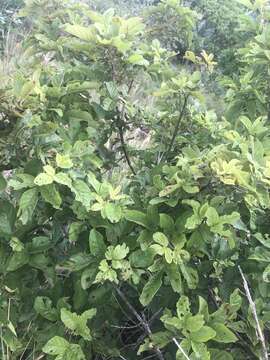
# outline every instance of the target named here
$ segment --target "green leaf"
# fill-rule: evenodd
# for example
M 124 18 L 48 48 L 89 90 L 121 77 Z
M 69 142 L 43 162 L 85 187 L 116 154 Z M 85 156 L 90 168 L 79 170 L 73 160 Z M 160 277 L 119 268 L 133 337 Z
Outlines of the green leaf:
M 177 265 L 172 263 L 166 267 L 166 272 L 167 274 L 173 290 L 175 291 L 173 292 L 181 293 L 183 289 L 182 286 L 182 279 L 181 274 Z
M 4 235 L 10 235 L 12 234 L 16 218 L 16 213 L 15 209 L 11 203 L 5 200 L 0 200 L 0 232 Z
M 171 336 L 170 332 L 166 331 L 160 331 L 151 335 L 151 339 L 155 345 L 159 347 L 160 348 L 164 348 L 167 344 L 171 342 Z
M 53 184 L 49 184 L 51 185 L 42 186 L 40 189 L 41 195 L 44 200 L 49 203 L 56 209 L 60 209 L 62 201 L 60 194 L 56 189 L 55 185 Z
M 54 177 L 55 173 L 55 172 L 54 168 L 50 165 L 45 165 L 43 168 L 46 174 L 50 175 L 50 176 Z
M 78 140 L 78 142 L 77 140 L 73 146 L 72 155 L 74 157 L 82 158 L 81 157 L 83 156 L 92 154 L 94 151 L 95 150 L 93 146 L 89 140 L 81 141 L 83 140 Z
M 187 360 L 187 354 L 189 354 L 191 347 L 190 341 L 187 339 L 183 339 L 180 343 L 180 345 L 183 351 L 180 351 L 180 349 L 178 349 L 176 355 L 176 359 L 174 360 Z M 184 356 L 183 352 L 184 350 L 185 354 Z
M 54 179 L 53 176 L 46 173 L 41 173 L 34 179 L 34 183 L 38 186 L 42 186 L 45 185 L 52 184 Z
M 24 192 L 21 197 L 19 202 L 19 206 L 18 215 L 23 225 L 24 225 L 30 221 L 35 210 L 38 200 L 38 190 L 37 188 L 33 188 Z
M 173 232 L 174 228 L 174 222 L 172 218 L 168 215 L 164 213 L 165 214 L 159 214 L 160 218 L 160 227 L 164 230 L 168 232 Z
M 238 312 L 236 311 L 240 310 L 242 303 L 242 298 L 239 294 L 239 289 L 235 289 L 231 295 L 230 296 L 230 304 L 233 310 L 233 311 Z
M 18 270 L 18 269 L 27 264 L 28 264 L 29 260 L 29 255 L 27 251 L 25 250 L 24 250 L 20 252 L 16 252 L 12 255 L 11 256 L 8 261 L 7 270 L 9 272 Z
M 28 246 L 28 249 L 29 253 L 33 254 L 46 251 L 53 245 L 51 241 L 48 237 L 42 236 L 36 236 L 38 237 L 34 237 L 31 242 Z
M 219 223 L 219 217 L 218 213 L 215 208 L 211 207 L 208 207 L 208 208 L 205 215 L 206 215 L 207 219 L 207 225 L 211 227 Z
M 264 269 L 263 274 L 263 279 L 264 281 L 269 283 L 270 281 L 270 265 L 269 265 Z
M 164 253 L 165 259 L 168 264 L 171 264 L 173 259 L 173 251 L 169 248 L 165 248 Z
M 148 220 L 146 214 L 136 210 L 125 210 L 124 215 L 127 220 L 133 222 L 151 230 L 151 225 Z
M 89 174 L 88 172 L 87 178 L 89 183 L 94 189 L 97 193 L 99 193 L 101 185 L 101 183 L 96 179 L 95 175 L 91 172 Z
M 270 255 L 270 250 L 268 250 L 261 246 L 257 246 L 253 251 L 252 255 L 249 256 L 249 259 L 254 260 L 261 262 L 264 262 L 269 263 Z
M 129 259 L 131 266 L 137 268 L 143 268 L 141 269 L 148 268 L 153 262 L 154 256 L 154 252 L 149 249 L 145 249 L 147 250 L 143 251 L 139 249 L 139 250 L 134 251 L 130 256 Z
M 202 326 L 199 330 L 190 334 L 190 339 L 195 342 L 202 343 L 206 342 L 216 337 L 216 333 L 211 327 L 207 326 Z
M 218 342 L 225 343 L 232 343 L 237 341 L 238 340 L 235 334 L 230 330 L 224 324 L 220 323 L 211 323 L 211 327 L 215 330 L 216 334 L 216 336 L 212 339 Z
M 205 321 L 204 320 L 203 316 L 198 314 L 199 315 L 191 316 L 187 317 L 185 324 L 185 328 L 192 333 L 195 332 L 199 331 L 204 324 Z
M 82 40 L 87 41 L 91 41 L 95 39 L 95 35 L 94 34 L 93 29 L 78 25 L 65 24 L 64 29 L 66 32 L 77 37 Z
M 58 153 L 57 152 L 56 158 L 56 162 L 58 167 L 65 169 L 70 169 L 73 165 L 72 160 L 71 160 L 69 155 L 62 155 Z
M 84 224 L 81 222 L 72 222 L 69 227 L 68 235 L 69 241 L 74 243 L 75 242 L 78 240 L 80 234 L 83 230 L 84 228 Z
M 72 182 L 69 176 L 66 174 L 62 172 L 57 173 L 54 177 L 54 181 L 60 184 L 68 186 L 70 188 L 72 188 Z
M 146 60 L 142 55 L 137 53 L 138 54 L 132 54 L 127 60 L 130 64 L 143 66 L 147 66 L 149 65 L 149 61 Z
M 56 321 L 58 318 L 58 314 L 57 310 L 52 307 L 52 301 L 47 297 L 38 296 L 40 297 L 36 297 L 34 304 L 34 310 L 40 315 L 46 319 L 50 321 Z
M 66 351 L 63 357 L 63 360 L 86 360 L 85 356 L 80 346 L 81 345 L 75 344 L 70 344 L 69 348 Z M 57 358 L 56 360 L 58 360 Z
M 75 199 L 80 202 L 85 206 L 87 210 L 90 210 L 90 206 L 91 202 L 94 198 L 94 197 L 88 186 L 84 181 L 80 180 L 77 180 L 73 182 L 73 186 L 72 190 L 75 194 Z
M 7 182 L 2 174 L 0 172 L 0 192 L 4 191 L 7 185 Z
M 95 309 L 91 309 L 86 311 L 81 315 L 77 315 L 76 313 L 73 313 L 68 310 L 62 307 L 61 312 L 61 320 L 68 329 L 72 331 L 75 335 L 82 336 L 85 340 L 89 340 L 89 342 L 92 338 L 90 332 L 90 330 L 87 325 L 87 321 L 89 320 L 96 315 L 96 311 Z
M 18 350 L 22 350 L 23 349 L 23 345 L 22 344 L 14 333 L 10 330 L 9 325 L 11 324 L 10 322 L 8 326 L 7 324 L 7 329 L 3 331 L 2 332 L 2 337 L 3 341 L 9 349 L 10 351 L 14 352 Z
M 261 233 L 258 233 L 254 234 L 254 237 L 262 244 L 269 249 L 270 249 L 270 239 L 268 234 L 262 235 Z
M 160 244 L 160 245 L 165 247 L 168 246 L 169 242 L 168 239 L 165 234 L 164 234 L 160 232 L 157 232 L 153 234 L 153 239 L 156 243 Z
M 9 186 L 14 188 L 14 190 L 19 190 L 24 188 L 33 187 L 34 185 L 34 176 L 27 174 L 16 174 L 15 178 L 12 178 L 8 183 Z
M 177 315 L 180 320 L 184 320 L 182 319 L 186 317 L 186 315 L 190 314 L 190 303 L 188 297 L 184 295 L 182 295 L 179 299 L 176 305 Z
M 85 290 L 91 287 L 91 286 L 94 282 L 98 271 L 97 266 L 95 263 L 94 265 L 84 270 L 81 277 L 81 285 L 83 290 Z
M 68 349 L 69 345 L 68 340 L 67 342 L 64 338 L 57 336 L 55 336 L 47 342 L 45 346 L 42 349 L 43 352 L 50 355 L 60 355 L 65 353 L 66 349 Z
M 211 360 L 209 350 L 208 352 L 207 346 L 203 343 L 201 343 L 191 342 L 192 349 L 194 352 L 195 356 L 201 360 Z
M 200 295 L 199 297 L 199 309 L 198 313 L 202 315 L 203 315 L 204 318 L 207 323 L 209 320 L 209 314 L 208 305 L 204 298 L 203 299 Z
M 23 243 L 16 237 L 12 237 L 9 244 L 14 252 L 19 252 L 23 250 L 25 249 L 23 248 L 25 248 Z
M 191 289 L 195 289 L 197 286 L 199 280 L 197 271 L 189 266 L 183 265 L 185 264 L 180 264 L 181 271 L 183 275 L 183 276 L 187 283 L 189 288 Z
M 234 360 L 234 359 L 231 354 L 225 351 L 218 349 L 210 349 L 211 359 L 220 360 Z
M 104 211 L 106 218 L 107 218 L 113 223 L 119 222 L 122 216 L 122 210 L 120 205 L 109 202 L 105 206 Z
M 129 248 L 124 244 L 120 245 L 120 244 L 115 247 L 112 246 L 108 247 L 105 255 L 107 260 L 122 260 L 126 257 L 129 252 Z
M 143 306 L 147 306 L 152 300 L 160 288 L 162 284 L 163 271 L 159 272 L 150 277 L 150 278 L 144 287 L 142 292 L 140 296 L 140 301 Z
M 98 257 L 99 258 L 103 258 L 106 251 L 106 247 L 102 234 L 97 231 L 98 230 L 93 229 L 90 231 L 89 238 L 89 243 L 90 253 L 94 256 Z
M 78 253 L 74 255 L 73 255 L 67 260 L 61 264 L 60 268 L 68 270 L 72 272 L 80 271 L 88 266 L 92 263 L 93 263 L 93 257 L 87 254 L 83 253 Z
M 115 83 L 113 82 L 106 82 L 105 84 L 108 92 L 111 98 L 116 100 L 117 99 L 119 95 L 117 87 Z

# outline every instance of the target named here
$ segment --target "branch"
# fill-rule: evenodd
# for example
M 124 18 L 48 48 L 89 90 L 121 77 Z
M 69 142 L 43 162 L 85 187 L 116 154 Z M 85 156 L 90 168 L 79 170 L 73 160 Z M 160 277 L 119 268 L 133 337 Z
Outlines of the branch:
M 143 319 L 142 317 L 130 303 L 126 297 L 123 293 L 118 287 L 114 286 L 115 289 L 120 298 L 122 299 L 129 309 L 134 315 L 140 323 L 149 337 L 151 337 L 152 333 L 148 322 Z M 153 350 L 156 354 L 159 360 L 165 360 L 161 351 L 159 348 L 160 347 L 154 347 Z
M 265 341 L 264 335 L 260 325 L 259 320 L 257 315 L 256 306 L 251 296 L 251 295 L 247 281 L 244 275 L 240 266 L 238 266 L 239 271 L 243 280 L 243 283 L 246 295 L 256 324 L 259 341 L 261 342 L 262 346 L 262 360 L 269 360 L 267 347 Z
M 171 151 L 177 135 L 179 130 L 182 119 L 184 115 L 187 103 L 187 102 L 189 95 L 186 95 L 184 99 L 184 102 L 178 119 L 176 125 L 170 142 L 168 148 L 166 152 L 166 156 L 165 158 L 167 159 L 169 154 Z M 161 161 L 164 155 L 164 152 L 160 159 L 160 161 Z
M 117 120 L 118 122 L 118 127 L 121 145 L 125 158 L 130 169 L 133 174 L 136 175 L 136 173 L 131 163 L 128 152 L 126 146 L 124 138 L 123 126 L 121 125 L 125 122 L 124 121 L 125 103 L 125 101 L 122 106 L 122 108 Z M 133 78 L 129 85 L 127 94 L 128 93 L 129 94 L 132 88 L 134 82 Z
M 125 158 L 130 169 L 135 176 L 136 174 L 136 173 L 131 163 L 129 156 L 124 139 L 123 128 L 121 123 L 122 121 L 119 117 L 118 122 L 118 127 L 120 139 L 121 145 Z
M 164 308 L 160 308 L 149 320 L 149 322 L 148 320 L 149 325 L 149 327 L 160 314 L 163 309 Z M 142 343 L 145 338 L 146 336 L 147 338 L 147 334 L 143 333 L 138 339 L 134 347 L 135 350 L 138 345 L 138 344 Z

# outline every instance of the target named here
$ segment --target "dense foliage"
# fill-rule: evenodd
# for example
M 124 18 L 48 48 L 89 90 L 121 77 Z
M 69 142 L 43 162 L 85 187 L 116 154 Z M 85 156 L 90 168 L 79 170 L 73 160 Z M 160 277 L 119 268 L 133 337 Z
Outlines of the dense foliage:
M 200 35 L 196 32 L 201 18 L 194 4 L 184 4 L 179 0 L 164 0 L 145 8 L 141 17 L 119 17 L 112 8 L 99 13 L 84 3 L 67 0 L 27 0 L 18 17 L 29 24 L 29 35 L 24 43 L 24 53 L 9 74 L 1 73 L 0 96 L 0 263 L 1 280 L 0 315 L 1 359 L 54 359 L 58 360 L 111 359 L 188 359 L 217 360 L 268 359 L 270 327 L 270 240 L 269 236 L 270 136 L 269 116 L 270 50 L 270 10 L 267 0 L 238 0 L 242 15 L 232 21 L 239 27 L 232 44 L 228 39 L 227 47 L 239 45 L 233 54 L 238 70 L 218 64 L 213 55 L 204 50 L 197 51 Z M 222 91 L 221 110 L 210 106 L 213 95 L 208 92 L 216 86 Z M 217 51 L 220 36 L 215 33 L 217 43 L 206 44 L 206 50 Z

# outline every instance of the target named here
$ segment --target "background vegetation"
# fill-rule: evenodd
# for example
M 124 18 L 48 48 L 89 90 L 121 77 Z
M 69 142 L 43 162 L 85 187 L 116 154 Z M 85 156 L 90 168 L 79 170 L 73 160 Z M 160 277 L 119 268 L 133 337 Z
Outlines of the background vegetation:
M 270 328 L 270 240 L 269 236 L 270 182 L 270 46 L 270 8 L 268 0 L 124 1 L 26 0 L 24 4 L 12 0 L 1 3 L 0 141 L 0 359 L 7 360 L 159 359 L 196 360 L 268 359 Z

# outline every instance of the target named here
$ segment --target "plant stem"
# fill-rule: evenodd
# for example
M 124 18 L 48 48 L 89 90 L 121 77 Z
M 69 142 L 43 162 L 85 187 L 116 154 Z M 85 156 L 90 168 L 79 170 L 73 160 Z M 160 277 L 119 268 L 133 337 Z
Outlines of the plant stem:
M 265 342 L 265 338 L 259 322 L 258 316 L 257 315 L 256 306 L 251 296 L 251 294 L 249 288 L 248 283 L 240 266 L 238 266 L 239 271 L 243 280 L 243 283 L 246 295 L 255 321 L 258 335 L 258 338 L 261 343 L 262 347 L 262 360 L 269 360 L 267 347 Z
M 147 335 L 151 337 L 152 333 L 148 322 L 143 319 L 142 317 L 130 303 L 126 297 L 123 293 L 119 288 L 115 286 L 114 288 L 119 296 L 124 302 L 137 319 L 140 323 L 144 329 Z M 156 354 L 159 360 L 165 360 L 161 351 L 159 348 L 160 347 L 154 347 L 153 350 Z
M 171 151 L 177 135 L 179 131 L 180 125 L 186 109 L 187 102 L 189 95 L 186 95 L 184 98 L 184 102 L 178 119 L 176 125 L 170 142 L 168 148 L 166 152 L 166 154 L 165 158 L 167 159 Z M 160 161 L 162 160 L 164 153 L 161 157 Z

